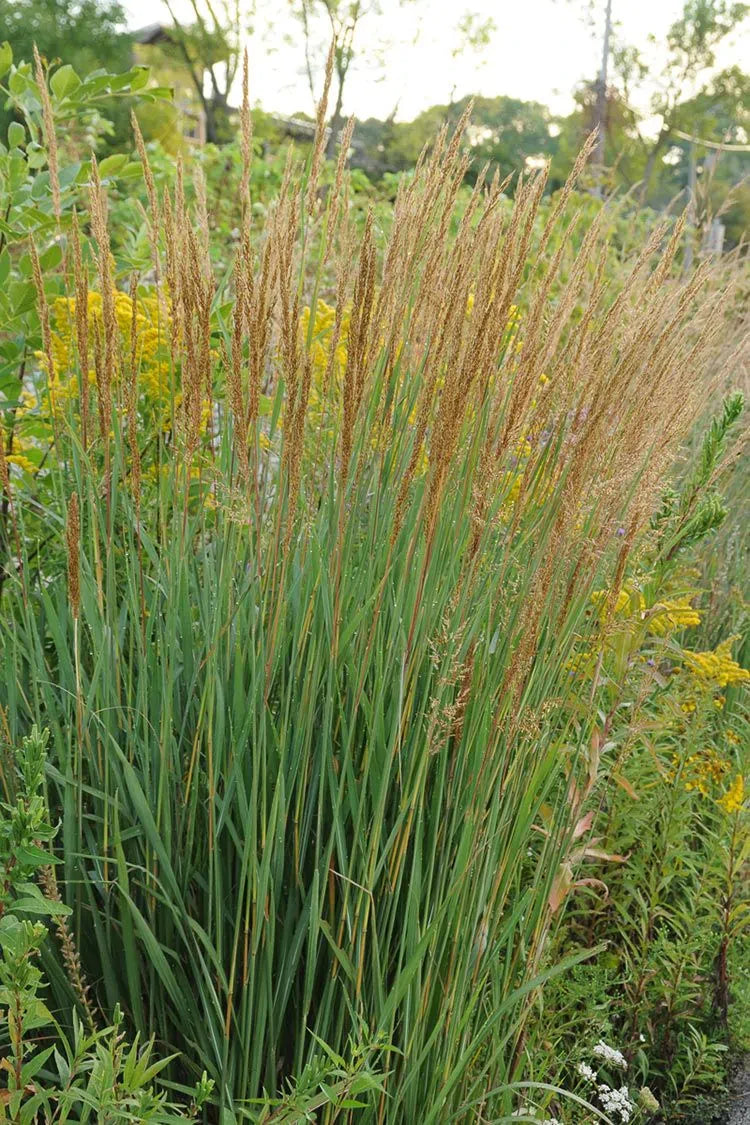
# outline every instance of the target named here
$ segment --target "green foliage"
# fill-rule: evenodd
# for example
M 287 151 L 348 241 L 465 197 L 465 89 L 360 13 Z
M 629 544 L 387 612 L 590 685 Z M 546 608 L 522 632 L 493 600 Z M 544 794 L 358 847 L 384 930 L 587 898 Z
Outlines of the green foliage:
M 713 487 L 714 479 L 721 464 L 727 441 L 734 426 L 741 416 L 744 408 L 743 394 L 737 393 L 725 399 L 721 414 L 711 420 L 692 471 L 678 493 L 667 493 L 663 500 L 662 508 L 655 526 L 660 528 L 662 539 L 658 563 L 662 565 L 671 563 L 679 553 L 699 543 L 724 522 L 728 512 L 718 491 Z
M 681 513 L 693 507 L 698 493 L 709 486 L 721 460 L 730 431 L 742 414 L 744 407 L 744 399 L 742 393 L 736 393 L 727 398 L 723 404 L 722 414 L 713 418 L 703 440 L 698 463 L 683 489 L 680 504 Z
M 48 169 L 49 152 L 43 124 L 42 100 L 31 63 L 14 61 L 9 45 L 5 42 L 0 88 L 16 118 L 8 126 L 7 145 L 0 140 L 0 191 L 4 204 L 0 229 L 0 248 L 7 255 L 14 245 L 30 238 L 42 243 L 51 237 L 57 227 Z M 118 75 L 99 70 L 82 78 L 67 64 L 48 75 L 49 94 L 54 121 L 65 141 L 59 144 L 58 165 L 62 225 L 67 225 L 74 205 L 82 205 L 81 188 L 90 178 L 90 151 L 83 159 L 79 150 L 94 144 L 97 135 L 104 126 L 101 111 L 113 97 L 136 95 L 148 102 L 165 96 L 165 91 L 145 89 L 150 75 L 146 67 L 136 67 Z M 101 173 L 106 180 L 115 174 L 122 179 L 141 175 L 139 165 L 117 155 L 103 160 Z M 20 307 L 6 305 L 3 309 L 5 322 L 13 324 L 14 312 L 24 312 L 31 292 L 27 284 L 20 298 Z M 26 277 L 31 273 L 26 258 Z
M 34 43 L 43 57 L 51 64 L 64 62 L 84 77 L 101 66 L 104 58 L 113 71 L 123 71 L 129 68 L 131 44 L 125 30 L 125 10 L 118 0 L 0 0 L 0 24 L 16 58 L 32 58 Z
M 70 230 L 74 210 L 83 226 L 88 220 L 88 184 L 91 174 L 91 150 L 107 124 L 102 114 L 116 99 L 137 98 L 154 105 L 168 96 L 166 90 L 145 89 L 150 77 L 147 68 L 139 66 L 117 75 L 98 70 L 82 78 L 68 63 L 46 74 L 51 112 L 57 135 L 56 160 L 60 215 L 56 215 L 49 166 L 49 144 L 43 120 L 42 97 L 31 63 L 15 59 L 8 42 L 0 45 L 0 91 L 14 115 L 5 138 L 0 137 L 0 421 L 8 455 L 18 452 L 17 423 L 28 373 L 43 342 L 29 243 L 34 242 L 44 276 L 54 276 L 62 261 L 61 235 Z M 143 181 L 140 164 L 124 154 L 112 154 L 99 162 L 101 180 L 113 188 L 117 183 L 126 194 Z M 0 591 L 7 576 L 8 538 L 0 531 Z M 37 511 L 43 511 L 50 479 L 42 473 L 36 497 Z M 37 440 L 45 427 L 38 417 L 29 421 L 29 436 Z
M 44 896 L 33 877 L 56 862 L 49 845 L 57 833 L 50 822 L 44 792 L 44 780 L 49 734 L 34 726 L 16 754 L 17 785 L 15 802 L 3 804 L 0 813 L 0 1003 L 7 1035 L 2 1062 L 5 1083 L 0 1091 L 0 1120 L 29 1125 L 43 1117 L 44 1121 L 150 1122 L 159 1125 L 195 1120 L 211 1091 L 212 1083 L 204 1076 L 196 1087 L 189 1111 L 168 1100 L 166 1092 L 155 1092 L 153 1081 L 170 1061 L 153 1059 L 153 1040 L 140 1047 L 137 1037 L 129 1048 L 123 1039 L 121 1014 L 116 1007 L 112 1027 L 87 1033 L 74 1013 L 72 1041 L 63 1034 L 43 1000 L 45 981 L 37 963 L 47 931 L 43 918 L 70 916 L 70 909 L 54 899 Z
M 354 165 L 360 165 L 373 177 L 380 178 L 384 172 L 403 171 L 414 166 L 423 148 L 430 143 L 442 125 L 454 126 L 469 103 L 473 102 L 472 125 L 467 138 L 467 145 L 472 157 L 470 180 L 474 179 L 487 161 L 493 174 L 497 169 L 503 178 L 523 168 L 527 159 L 549 157 L 555 152 L 556 144 L 551 131 L 552 119 L 549 110 L 541 104 L 504 96 L 491 98 L 479 96 L 474 98 L 465 97 L 448 105 L 434 105 L 409 122 L 366 120 L 358 123 L 354 138 Z
M 550 986 L 544 1004 L 545 1034 L 555 1042 L 558 1065 L 541 1071 L 560 1084 L 571 1082 L 583 1043 L 589 1047 L 598 1036 L 620 1045 L 628 1062 L 628 1080 L 647 1083 L 656 1093 L 669 1121 L 709 1121 L 726 1080 L 728 1047 L 743 1050 L 750 1013 L 742 957 L 747 945 L 748 899 L 745 870 L 748 856 L 747 811 L 742 779 L 747 776 L 750 716 L 738 687 L 701 695 L 698 684 L 679 670 L 679 625 L 674 626 L 663 645 L 632 621 L 627 632 L 626 686 L 613 678 L 602 694 L 617 785 L 601 789 L 593 828 L 603 854 L 616 852 L 621 862 L 602 866 L 603 896 L 572 902 L 556 939 L 560 949 L 606 942 L 606 952 Z M 645 584 L 635 571 L 628 580 L 658 604 L 686 581 L 685 563 L 718 524 L 705 517 L 700 528 L 692 513 L 727 508 L 715 485 L 726 458 L 728 442 L 744 407 L 741 394 L 727 396 L 720 413 L 709 419 L 681 486 L 667 494 L 661 518 L 654 521 L 655 540 L 640 558 Z M 613 653 L 624 642 L 612 638 Z
M 119 0 L 0 0 L 0 34 L 7 39 L 17 59 L 32 59 L 34 43 L 43 58 L 51 65 L 58 65 L 62 61 L 83 78 L 94 72 L 100 73 L 103 60 L 110 72 L 121 73 L 131 69 L 131 41 L 125 30 L 125 11 Z M 110 99 L 104 102 L 106 116 L 114 117 L 115 125 L 113 140 L 123 141 L 127 130 L 127 113 L 118 111 L 116 103 Z M 9 123 L 14 117 L 13 105 L 0 106 L 0 138 L 4 138 Z

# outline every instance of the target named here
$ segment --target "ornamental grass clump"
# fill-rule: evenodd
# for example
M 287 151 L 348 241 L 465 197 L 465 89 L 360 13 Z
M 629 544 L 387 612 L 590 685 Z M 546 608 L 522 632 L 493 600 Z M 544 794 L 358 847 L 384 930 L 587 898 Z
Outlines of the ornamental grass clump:
M 20 554 L 9 553 L 2 602 L 0 701 L 9 738 L 40 722 L 50 729 L 50 797 L 63 825 L 59 876 L 87 979 L 104 1009 L 120 1004 L 134 1029 L 183 1054 L 172 1077 L 189 1086 L 205 1066 L 224 1122 L 253 1117 L 258 1099 L 280 1093 L 329 1049 L 348 1063 L 365 1057 L 381 1074 L 362 1094 L 359 1120 L 430 1123 L 496 1118 L 513 1109 L 538 989 L 563 967 L 547 957 L 557 909 L 584 862 L 585 802 L 599 771 L 597 709 L 569 662 L 602 634 L 591 593 L 605 589 L 601 620 L 611 622 L 629 561 L 651 519 L 677 448 L 711 388 L 724 378 L 733 281 L 718 291 L 708 263 L 682 282 L 674 269 L 683 222 L 658 229 L 611 292 L 598 221 L 573 250 L 572 188 L 592 149 L 588 143 L 531 251 L 546 171 L 519 176 L 511 208 L 503 206 L 507 185 L 483 172 L 459 220 L 455 208 L 468 163 L 461 146 L 467 116 L 452 136 L 443 130 L 400 186 L 387 239 L 370 214 L 360 229 L 350 206 L 344 160 L 327 195 L 317 190 L 325 106 L 308 177 L 293 155 L 262 233 L 251 230 L 246 170 L 243 228 L 229 278 L 213 276 L 206 208 L 187 209 L 181 169 L 173 192 L 158 197 L 144 158 L 154 268 L 148 278 L 121 277 L 113 268 L 105 186 L 93 164 L 87 214 L 64 224 L 65 254 L 59 277 L 37 280 L 44 333 L 37 379 L 70 388 L 53 412 L 44 467 L 27 479 L 3 473 L 7 501 L 45 485 L 44 522 L 62 550 L 38 554 L 40 505 L 14 503 Z M 49 312 L 52 306 L 66 324 L 64 372 Z M 147 319 L 155 347 L 141 346 Z

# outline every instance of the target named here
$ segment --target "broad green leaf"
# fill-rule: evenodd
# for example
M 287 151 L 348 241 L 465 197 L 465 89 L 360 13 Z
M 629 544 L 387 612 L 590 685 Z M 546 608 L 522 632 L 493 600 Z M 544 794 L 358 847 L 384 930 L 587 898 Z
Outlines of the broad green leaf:
M 116 176 L 119 172 L 128 162 L 128 158 L 126 154 L 114 154 L 100 161 L 99 168 L 100 176 L 103 178 Z
M 146 66 L 134 67 L 130 72 L 130 85 L 131 93 L 143 89 L 148 83 L 150 76 L 150 68 Z
M 59 242 L 55 242 L 39 255 L 40 264 L 43 270 L 53 270 L 62 262 L 62 248 Z
M 0 45 L 0 79 L 8 72 L 13 60 L 13 55 L 12 48 L 7 40 Z
M 21 1081 L 26 1086 L 39 1071 L 55 1049 L 54 1045 L 40 1051 L 31 1058 L 23 1065 L 21 1075 Z
M 18 863 L 34 868 L 54 862 L 59 862 L 48 850 L 33 844 L 17 846 L 14 850 L 14 854 Z
M 27 156 L 29 167 L 35 170 L 44 167 L 47 162 L 47 154 L 45 148 L 32 140 L 27 147 Z
M 172 87 L 164 86 L 158 87 L 150 87 L 147 91 L 148 100 L 173 100 L 174 94 L 174 90 Z
M 30 80 L 21 70 L 14 70 L 11 74 L 8 80 L 8 87 L 11 93 L 15 95 L 20 95 L 29 88 Z
M 23 125 L 17 121 L 12 121 L 8 127 L 8 143 L 10 148 L 19 148 L 24 145 L 26 138 L 26 131 Z
M 59 100 L 63 99 L 75 90 L 81 85 L 81 80 L 71 65 L 66 64 L 54 72 L 50 80 L 50 86 L 53 93 Z
M 14 908 L 20 912 L 37 914 L 43 916 L 53 916 L 57 917 L 68 916 L 71 912 L 71 908 L 64 904 L 40 898 L 25 897 L 14 902 Z
M 128 161 L 118 173 L 118 178 L 121 180 L 130 180 L 139 178 L 142 174 L 142 166 L 139 161 Z
M 74 182 L 79 173 L 81 166 L 80 162 L 66 165 L 59 170 L 59 181 L 61 189 L 68 187 Z
M 75 101 L 80 101 L 97 96 L 110 87 L 111 77 L 107 74 L 97 74 L 91 73 L 75 91 Z
M 20 315 L 34 308 L 36 303 L 36 292 L 33 282 L 16 284 L 12 288 L 12 298 L 14 313 L 16 315 Z

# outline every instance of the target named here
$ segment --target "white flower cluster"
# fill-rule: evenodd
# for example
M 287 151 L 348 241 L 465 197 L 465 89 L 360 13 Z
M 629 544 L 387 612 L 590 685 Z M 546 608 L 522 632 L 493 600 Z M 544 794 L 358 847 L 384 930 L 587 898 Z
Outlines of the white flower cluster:
M 593 1054 L 609 1064 L 625 1070 L 627 1069 L 627 1062 L 623 1054 L 618 1050 L 609 1046 L 602 1039 L 593 1047 Z
M 533 1107 L 526 1106 L 513 1111 L 510 1116 L 513 1118 L 535 1118 L 535 1114 L 536 1112 Z M 557 1118 L 545 1118 L 543 1121 L 539 1122 L 539 1125 L 563 1125 Z
M 600 1099 L 605 1112 L 610 1115 L 618 1114 L 622 1123 L 627 1125 L 634 1110 L 634 1104 L 630 1098 L 628 1089 L 625 1085 L 616 1091 L 605 1084 L 601 1084 L 598 1088 Z
M 577 1072 L 584 1080 L 592 1082 L 596 1080 L 597 1076 L 597 1072 L 585 1062 L 580 1062 L 577 1066 Z

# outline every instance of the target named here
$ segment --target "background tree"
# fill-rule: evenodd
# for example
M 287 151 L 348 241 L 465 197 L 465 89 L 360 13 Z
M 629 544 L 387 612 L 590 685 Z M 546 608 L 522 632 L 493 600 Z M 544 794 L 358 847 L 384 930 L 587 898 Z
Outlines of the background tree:
M 481 13 L 466 10 L 459 19 L 453 31 L 453 45 L 451 55 L 454 63 L 468 55 L 474 55 L 477 62 L 481 65 L 486 61 L 485 54 L 494 33 L 498 29 L 494 19 L 483 17 Z M 456 85 L 454 81 L 449 101 L 451 105 L 455 102 Z
M 690 175 L 690 161 L 694 160 L 696 184 L 695 217 L 699 228 L 707 226 L 713 217 L 720 216 L 726 228 L 728 244 L 735 245 L 744 233 L 750 230 L 750 192 L 747 187 L 750 169 L 750 77 L 737 67 L 731 67 L 719 73 L 693 97 L 680 104 L 675 119 L 675 130 L 661 164 L 661 183 L 655 184 L 652 194 L 657 200 L 686 188 Z
M 16 59 L 32 59 L 34 42 L 48 62 L 61 61 L 72 66 L 81 77 L 106 64 L 114 73 L 127 69 L 130 63 L 131 40 L 127 33 L 125 12 L 119 0 L 0 0 L 0 27 L 2 38 L 10 41 Z
M 637 140 L 638 115 L 616 85 L 608 84 L 605 94 L 602 122 L 602 158 L 582 181 L 594 190 L 603 186 L 609 191 L 616 185 L 627 188 L 640 181 L 643 170 L 643 155 Z M 575 109 L 570 114 L 551 123 L 549 128 L 556 136 L 552 157 L 550 183 L 553 188 L 561 186 L 567 177 L 577 154 L 592 130 L 599 125 L 601 107 L 598 81 L 582 82 L 574 92 Z
M 326 53 L 331 42 L 335 43 L 334 58 L 335 92 L 326 151 L 327 156 L 333 156 L 343 121 L 342 112 L 345 86 L 355 54 L 355 42 L 358 29 L 365 16 L 381 14 L 378 0 L 367 3 L 362 0 L 293 0 L 292 9 L 302 26 L 304 44 L 306 73 L 313 103 L 317 101 L 319 94 L 315 87 L 315 75 L 322 52 Z
M 706 75 L 715 65 L 717 47 L 744 22 L 750 10 L 749 4 L 717 0 L 686 0 L 682 13 L 668 30 L 665 43 L 667 55 L 659 84 L 650 99 L 651 114 L 658 122 L 657 132 L 649 140 L 638 127 L 637 132 L 645 158 L 641 196 L 643 202 L 649 201 L 657 160 L 664 154 L 680 125 L 683 104 L 706 89 Z M 632 68 L 624 83 L 626 91 L 633 74 Z M 631 69 L 636 55 L 631 52 Z
M 320 92 L 320 76 L 331 40 L 335 42 L 334 65 L 335 83 L 327 151 L 329 157 L 334 153 L 343 120 L 343 109 L 346 83 L 355 60 L 367 59 L 375 71 L 383 71 L 389 66 L 389 48 L 394 44 L 390 26 L 386 35 L 380 34 L 376 21 L 385 14 L 379 0 L 291 0 L 292 11 L 302 27 L 305 59 L 305 74 L 313 103 L 317 102 Z M 469 9 L 459 15 L 451 34 L 451 57 L 454 63 L 469 53 L 479 58 L 487 48 L 496 29 L 495 21 Z M 368 161 L 392 168 L 393 163 L 402 166 L 401 156 L 396 157 L 401 131 L 395 121 L 398 105 L 396 104 L 386 122 L 370 119 L 368 131 L 378 133 L 379 157 L 371 155 Z M 449 97 L 448 110 L 454 103 L 456 85 L 454 81 Z M 410 45 L 415 48 L 420 34 L 419 23 Z M 369 35 L 364 46 L 364 24 L 369 24 Z M 403 7 L 414 4 L 419 0 L 402 0 Z M 389 156 L 382 155 L 396 145 Z M 429 7 L 425 5 L 424 12 L 429 15 Z M 415 132 L 422 132 L 418 124 Z
M 131 39 L 127 33 L 125 12 L 119 0 L 0 0 L 0 38 L 9 40 L 15 59 L 32 60 L 34 42 L 44 59 L 50 63 L 59 61 L 71 65 L 81 77 L 104 65 L 113 73 L 125 71 L 131 66 Z M 127 110 L 114 108 L 106 113 L 116 122 L 116 140 L 125 135 Z M 13 113 L 0 104 L 0 131 L 3 141 Z
M 188 71 L 205 116 L 206 139 L 214 144 L 230 139 L 229 116 L 229 95 L 238 73 L 244 36 L 250 33 L 254 8 L 235 0 L 204 0 L 190 0 L 193 19 L 189 23 L 178 18 L 171 0 L 165 0 L 173 25 L 169 33 L 174 45 L 172 49 L 180 55 Z
M 556 146 L 551 130 L 551 114 L 547 107 L 539 103 L 503 96 L 493 98 L 477 96 L 474 101 L 471 123 L 467 131 L 467 140 L 472 152 L 472 177 L 486 161 L 504 177 L 524 166 L 529 159 L 544 158 L 550 155 Z M 434 135 L 436 125 L 445 121 L 454 125 L 471 101 L 471 96 L 467 95 L 449 106 L 436 106 L 422 114 L 412 123 L 409 155 L 413 163 L 427 137 Z
M 630 187 L 640 181 L 640 202 L 661 206 L 685 186 L 686 178 L 680 153 L 683 147 L 676 133 L 689 130 L 699 106 L 712 105 L 715 95 L 712 86 L 721 86 L 721 79 L 714 74 L 717 49 L 739 30 L 750 10 L 749 4 L 735 0 L 684 0 L 682 11 L 659 43 L 653 35 L 648 37 L 649 50 L 645 52 L 623 40 L 620 25 L 613 19 L 607 53 L 609 78 L 604 86 L 600 80 L 581 84 L 576 93 L 576 111 L 560 123 L 561 133 L 552 178 L 560 178 L 573 150 L 592 127 L 602 124 L 600 162 L 617 172 L 608 180 Z M 572 0 L 598 41 L 602 33 L 610 7 L 606 0 Z M 741 114 L 743 93 L 735 82 L 727 82 L 719 97 L 720 106 L 738 119 Z M 702 134 L 719 140 L 714 131 Z
M 487 162 L 503 176 L 518 170 L 530 159 L 546 157 L 555 151 L 557 141 L 553 135 L 553 120 L 549 110 L 539 103 L 506 97 L 487 98 L 479 96 L 474 98 L 474 112 L 465 139 L 473 157 L 469 180 L 473 179 L 480 167 Z M 472 98 L 468 95 L 448 105 L 443 104 L 430 107 L 410 122 L 382 121 L 372 118 L 358 124 L 355 131 L 353 163 L 375 177 L 388 172 L 403 171 L 413 167 L 422 149 L 431 142 L 443 123 L 454 126 Z

